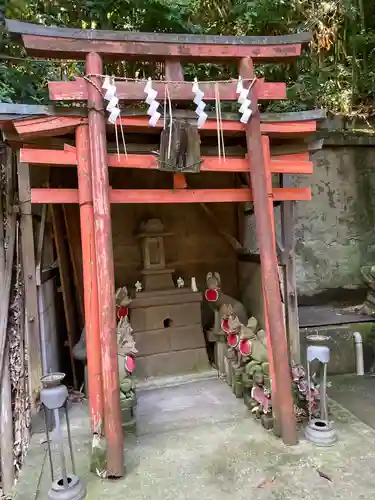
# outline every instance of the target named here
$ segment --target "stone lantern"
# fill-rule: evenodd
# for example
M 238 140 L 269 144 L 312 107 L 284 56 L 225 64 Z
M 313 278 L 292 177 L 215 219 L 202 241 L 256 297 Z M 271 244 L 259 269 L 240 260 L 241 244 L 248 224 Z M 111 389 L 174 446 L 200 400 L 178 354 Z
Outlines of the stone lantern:
M 144 291 L 167 290 L 175 287 L 172 276 L 174 269 L 166 267 L 164 241 L 164 237 L 171 235 L 173 233 L 165 233 L 163 223 L 158 219 L 150 219 L 140 227 L 140 232 L 137 236 L 141 241 L 144 268 L 141 272 L 144 277 Z

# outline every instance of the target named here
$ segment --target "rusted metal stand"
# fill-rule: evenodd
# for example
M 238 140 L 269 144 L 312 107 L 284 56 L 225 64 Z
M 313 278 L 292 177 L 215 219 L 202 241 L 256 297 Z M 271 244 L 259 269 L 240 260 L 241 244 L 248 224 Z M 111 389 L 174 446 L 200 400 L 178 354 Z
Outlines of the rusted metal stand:
M 92 174 L 90 157 L 89 134 L 88 125 L 79 125 L 76 130 L 77 175 L 78 179 L 80 214 L 83 279 L 85 284 L 84 291 L 85 330 L 88 372 L 88 386 L 92 434 L 102 435 L 104 417 L 103 412 L 103 398 L 100 333 L 98 295 L 97 268 L 94 231 L 94 217 L 92 183 Z
M 280 293 L 274 230 L 273 214 L 270 210 L 268 170 L 265 163 L 263 148 L 257 97 L 253 91 L 251 98 L 253 114 L 246 131 L 249 158 L 252 166 L 250 174 L 256 221 L 256 228 L 261 259 L 262 279 L 270 333 L 271 349 L 276 381 L 277 379 L 276 415 L 280 423 L 282 437 L 285 444 L 290 445 L 296 444 L 298 441 L 292 393 L 291 377 L 287 344 Z M 253 78 L 254 74 L 253 64 L 251 58 L 243 58 L 240 63 L 239 72 L 243 78 Z
M 117 340 L 116 334 L 115 296 L 114 271 L 108 173 L 107 158 L 106 131 L 103 98 L 99 90 L 101 86 L 101 78 L 91 77 L 93 83 L 88 86 L 88 121 L 89 125 L 93 199 L 95 226 L 95 242 L 97 265 L 98 292 L 100 317 L 100 328 L 102 363 L 104 412 L 105 416 L 104 425 L 107 442 L 107 473 L 109 477 L 122 477 L 124 473 L 123 442 L 123 432 L 121 422 Z M 102 59 L 98 53 L 89 53 L 86 58 L 86 73 L 91 74 L 103 74 L 103 69 Z

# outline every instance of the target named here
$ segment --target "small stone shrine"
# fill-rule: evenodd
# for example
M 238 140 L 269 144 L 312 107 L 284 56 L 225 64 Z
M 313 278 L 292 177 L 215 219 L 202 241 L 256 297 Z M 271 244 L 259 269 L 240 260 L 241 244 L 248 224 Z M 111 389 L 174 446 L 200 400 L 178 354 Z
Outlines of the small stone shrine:
M 136 296 L 130 305 L 131 324 L 134 331 L 134 336 L 138 351 L 135 375 L 139 378 L 174 375 L 205 370 L 210 368 L 207 354 L 204 335 L 201 323 L 201 307 L 202 295 L 198 292 L 192 292 L 190 288 L 177 288 L 173 280 L 174 269 L 167 267 L 165 262 L 164 239 L 172 234 L 164 232 L 163 223 L 157 219 L 151 219 L 142 225 L 141 230 L 138 237 L 141 243 L 143 259 L 143 291 L 136 292 Z

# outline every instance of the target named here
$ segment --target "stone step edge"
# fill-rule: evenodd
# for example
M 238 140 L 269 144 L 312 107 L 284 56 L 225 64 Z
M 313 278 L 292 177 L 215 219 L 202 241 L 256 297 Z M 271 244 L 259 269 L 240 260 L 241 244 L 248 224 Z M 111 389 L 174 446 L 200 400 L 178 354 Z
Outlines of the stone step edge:
M 144 379 L 135 379 L 137 391 L 145 391 L 149 390 L 180 386 L 200 381 L 218 378 L 218 374 L 217 370 L 214 369 L 206 371 L 173 376 L 159 377 L 155 377 Z

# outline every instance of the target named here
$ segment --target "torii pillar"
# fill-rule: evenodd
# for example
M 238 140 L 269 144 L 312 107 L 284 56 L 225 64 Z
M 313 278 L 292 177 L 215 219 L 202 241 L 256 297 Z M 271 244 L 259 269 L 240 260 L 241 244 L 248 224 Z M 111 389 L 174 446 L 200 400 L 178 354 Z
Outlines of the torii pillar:
M 280 290 L 274 228 L 272 188 L 269 169 L 266 163 L 260 126 L 260 115 L 258 107 L 258 99 L 256 93 L 251 91 L 252 115 L 246 130 L 246 135 L 249 159 L 252 166 L 250 170 L 250 176 L 253 198 L 257 235 L 260 253 L 263 290 L 265 297 L 265 311 L 268 321 L 270 347 L 272 354 L 273 362 L 274 378 L 277 383 L 276 392 L 273 391 L 273 403 L 275 407 L 276 424 L 279 426 L 284 443 L 288 445 L 298 444 L 298 440 L 292 393 L 292 384 L 286 336 Z M 251 79 L 255 77 L 252 58 L 245 58 L 240 61 L 239 72 L 243 78 Z
M 102 84 L 100 76 L 90 76 L 92 83 L 88 83 L 88 117 L 90 141 L 90 151 L 92 171 L 92 182 L 95 230 L 95 241 L 97 268 L 99 309 L 99 316 L 103 386 L 104 425 L 107 444 L 107 473 L 108 477 L 118 478 L 124 476 L 124 465 L 123 432 L 121 421 L 120 398 L 118 364 L 118 354 L 116 328 L 115 291 L 111 219 L 111 212 L 109 196 L 109 179 L 108 172 L 105 109 L 103 99 L 100 90 Z M 101 75 L 103 71 L 103 64 L 101 56 L 96 53 L 89 53 L 86 57 L 86 75 Z

